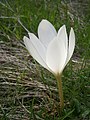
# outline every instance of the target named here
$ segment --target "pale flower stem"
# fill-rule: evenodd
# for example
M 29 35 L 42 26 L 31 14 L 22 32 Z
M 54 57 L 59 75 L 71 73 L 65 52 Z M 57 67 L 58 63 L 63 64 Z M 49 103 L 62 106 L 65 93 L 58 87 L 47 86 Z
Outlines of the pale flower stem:
M 60 102 L 60 111 L 62 111 L 64 107 L 64 102 L 63 93 L 62 84 L 61 75 L 57 75 L 56 77 L 57 81 L 58 89 Z

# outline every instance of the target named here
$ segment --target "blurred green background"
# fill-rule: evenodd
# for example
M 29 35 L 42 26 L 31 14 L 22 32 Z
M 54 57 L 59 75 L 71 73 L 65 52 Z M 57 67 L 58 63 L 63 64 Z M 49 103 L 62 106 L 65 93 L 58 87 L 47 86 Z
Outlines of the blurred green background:
M 90 0 L 0 0 L 0 120 L 89 120 L 90 118 Z M 31 32 L 37 35 L 37 31 L 39 23 L 42 19 L 47 19 L 53 24 L 57 31 L 65 23 L 69 35 L 70 28 L 73 27 L 75 32 L 76 38 L 76 45 L 75 50 L 73 56 L 71 60 L 66 67 L 63 73 L 62 79 L 63 83 L 63 87 L 65 102 L 65 107 L 61 116 L 59 109 L 59 101 L 56 81 L 53 75 L 39 65 L 29 54 L 25 48 L 23 44 L 23 36 L 27 36 L 27 31 L 23 28 L 22 24 Z

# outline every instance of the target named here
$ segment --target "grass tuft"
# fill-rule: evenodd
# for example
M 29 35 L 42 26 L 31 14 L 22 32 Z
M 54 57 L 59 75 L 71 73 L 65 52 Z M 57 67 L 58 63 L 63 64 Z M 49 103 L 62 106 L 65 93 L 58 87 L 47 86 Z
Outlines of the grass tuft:
M 1 0 L 0 3 L 0 43 L 0 120 L 82 120 L 90 120 L 90 85 L 89 81 L 90 77 L 90 46 L 90 11 L 89 6 L 90 2 L 89 0 L 83 1 L 68 1 L 70 0 L 65 1 L 57 0 L 58 1 L 50 0 L 25 0 L 27 1 L 19 0 Z M 57 31 L 61 25 L 65 24 L 69 33 L 71 27 L 73 27 L 75 31 L 76 37 L 76 45 L 74 54 L 71 60 L 66 67 L 63 73 L 62 79 L 63 85 L 63 89 L 65 101 L 65 107 L 61 116 L 59 108 L 59 101 L 56 81 L 53 75 L 39 65 L 37 63 L 28 53 L 24 47 L 23 42 L 23 36 L 27 34 L 27 30 L 36 34 L 37 36 L 37 29 L 39 23 L 42 19 L 46 19 L 50 21 L 54 25 Z

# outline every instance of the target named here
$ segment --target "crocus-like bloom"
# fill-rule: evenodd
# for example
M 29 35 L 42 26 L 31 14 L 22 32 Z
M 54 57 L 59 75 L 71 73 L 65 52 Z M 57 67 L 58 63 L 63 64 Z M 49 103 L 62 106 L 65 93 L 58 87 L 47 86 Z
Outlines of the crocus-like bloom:
M 57 33 L 54 27 L 50 22 L 46 20 L 42 20 L 39 25 L 38 28 L 38 37 L 37 37 L 32 33 L 27 33 L 29 34 L 29 38 L 25 36 L 24 35 L 23 41 L 24 39 L 24 43 L 27 49 L 30 53 L 33 58 L 40 64 L 45 68 L 54 74 L 54 75 L 61 74 L 64 68 L 70 59 L 73 53 L 75 46 L 75 35 L 73 29 L 74 28 L 71 28 L 69 36 L 69 38 L 68 38 L 65 25 L 62 26 L 58 31 Z

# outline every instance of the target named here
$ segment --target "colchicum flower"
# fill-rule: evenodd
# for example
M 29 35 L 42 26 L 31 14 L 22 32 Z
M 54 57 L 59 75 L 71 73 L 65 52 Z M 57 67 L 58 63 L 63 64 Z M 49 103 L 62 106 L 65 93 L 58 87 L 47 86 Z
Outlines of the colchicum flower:
M 62 88 L 61 77 L 62 72 L 66 65 L 70 59 L 73 53 L 75 46 L 75 36 L 73 28 L 71 28 L 69 36 L 69 38 L 68 38 L 65 25 L 64 25 L 56 32 L 55 28 L 54 27 L 50 22 L 46 20 L 42 20 L 39 25 L 38 28 L 38 37 L 37 37 L 32 33 L 28 33 L 29 37 L 24 36 L 23 41 L 24 39 L 24 43 L 27 49 L 30 53 L 33 58 L 40 64 L 45 68 L 55 75 L 55 76 L 57 80 L 59 91 L 60 101 L 60 105 L 61 109 L 62 109 L 64 105 L 63 96 Z

